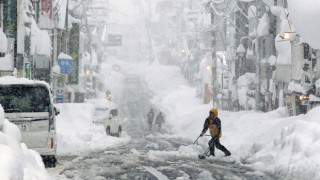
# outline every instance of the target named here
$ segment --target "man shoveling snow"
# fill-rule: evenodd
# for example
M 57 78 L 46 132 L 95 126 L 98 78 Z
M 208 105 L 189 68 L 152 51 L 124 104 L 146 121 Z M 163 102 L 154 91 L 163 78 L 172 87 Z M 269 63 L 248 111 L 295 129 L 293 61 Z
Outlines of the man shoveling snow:
M 201 136 L 203 136 L 207 131 L 209 127 L 211 137 L 212 137 L 208 144 L 209 144 L 209 148 L 207 149 L 203 155 L 199 155 L 200 160 L 205 158 L 205 156 L 211 156 L 209 155 L 215 156 L 214 149 L 215 151 L 215 147 L 214 146 L 225 153 L 225 156 L 230 156 L 231 154 L 222 144 L 221 146 L 219 139 L 222 135 L 221 126 L 221 122 L 219 118 L 216 116 L 218 116 L 218 112 L 217 109 L 213 108 L 209 111 L 209 117 L 205 119 L 204 127 L 200 135 Z M 210 150 L 210 154 L 209 152 Z

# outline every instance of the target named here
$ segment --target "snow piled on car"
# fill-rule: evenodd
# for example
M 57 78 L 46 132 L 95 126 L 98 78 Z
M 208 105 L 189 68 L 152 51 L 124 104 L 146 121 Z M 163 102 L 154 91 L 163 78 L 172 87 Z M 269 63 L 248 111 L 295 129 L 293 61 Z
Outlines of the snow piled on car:
M 86 151 L 103 149 L 107 147 L 114 146 L 129 141 L 130 137 L 125 135 L 120 138 L 117 137 L 107 136 L 104 128 L 102 125 L 100 126 L 94 124 L 93 121 L 95 107 L 93 104 L 81 103 L 65 103 L 61 104 L 56 104 L 54 105 L 60 109 L 60 113 L 57 117 L 57 155 L 76 155 Z
M 0 104 L 0 157 L 1 161 L 0 166 L 0 179 L 50 179 L 50 178 L 46 171 L 40 155 L 33 150 L 27 148 L 25 144 L 20 142 L 21 140 L 21 135 L 19 130 L 17 126 L 7 120 L 4 115 L 4 110 Z

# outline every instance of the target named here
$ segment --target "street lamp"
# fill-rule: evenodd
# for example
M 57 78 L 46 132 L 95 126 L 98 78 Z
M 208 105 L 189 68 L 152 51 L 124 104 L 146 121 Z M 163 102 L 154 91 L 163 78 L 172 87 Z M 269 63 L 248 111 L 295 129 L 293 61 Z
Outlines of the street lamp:
M 295 32 L 284 32 L 282 36 L 280 34 L 280 37 L 284 40 L 290 40 L 291 38 L 291 34 L 297 33 Z
M 287 32 L 285 32 L 283 36 L 283 39 L 288 40 L 290 39 L 290 34 Z
M 243 61 L 243 59 L 245 56 L 246 51 L 243 45 L 241 44 L 239 44 L 238 49 L 237 47 L 236 53 L 239 58 L 239 60 L 237 64 L 238 64 L 238 68 L 235 69 L 236 77 L 240 77 L 242 74 L 243 65 L 242 67 Z
M 86 70 L 86 77 L 89 78 L 91 73 L 90 70 Z
M 236 52 L 240 57 L 244 57 L 244 56 L 246 52 L 246 51 L 243 45 L 241 44 L 239 44 L 239 45 Z
M 212 67 L 212 66 L 207 65 L 206 68 L 206 70 L 210 71 Z

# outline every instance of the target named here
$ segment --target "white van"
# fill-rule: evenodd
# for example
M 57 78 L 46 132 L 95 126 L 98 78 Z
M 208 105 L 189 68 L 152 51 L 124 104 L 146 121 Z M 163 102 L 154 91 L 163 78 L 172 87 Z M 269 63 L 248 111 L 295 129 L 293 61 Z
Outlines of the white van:
M 17 125 L 21 132 L 22 142 L 26 144 L 28 148 L 33 149 L 40 154 L 46 167 L 55 167 L 57 161 L 56 148 L 57 150 L 56 129 L 56 123 L 55 116 L 59 114 L 59 110 L 54 107 L 52 96 L 49 85 L 43 81 L 35 81 L 24 78 L 8 77 L 0 77 L 0 102 L 5 112 L 5 117 L 11 122 Z
M 109 110 L 109 117 L 105 117 L 103 121 L 105 129 L 106 129 L 106 133 L 109 135 L 114 135 L 118 137 L 120 137 L 122 132 L 122 126 L 120 125 L 121 121 L 119 117 L 118 119 L 118 112 L 117 108 L 114 108 Z
M 93 123 L 97 125 L 103 125 L 105 129 L 107 134 L 119 137 L 121 136 L 122 130 L 121 121 L 119 117 L 118 119 L 118 112 L 117 105 L 113 102 L 109 101 L 106 99 L 89 99 L 85 101 L 87 102 L 85 103 L 93 104 L 95 108 L 95 114 L 93 118 Z

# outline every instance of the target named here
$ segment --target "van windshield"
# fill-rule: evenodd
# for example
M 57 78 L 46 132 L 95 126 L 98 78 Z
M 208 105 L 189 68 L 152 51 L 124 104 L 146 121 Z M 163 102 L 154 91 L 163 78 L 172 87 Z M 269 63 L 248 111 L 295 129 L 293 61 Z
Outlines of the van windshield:
M 49 112 L 50 99 L 48 89 L 42 86 L 38 86 L 16 85 L 12 85 L 10 86 L 0 86 L 0 103 L 6 113 L 21 112 Z

